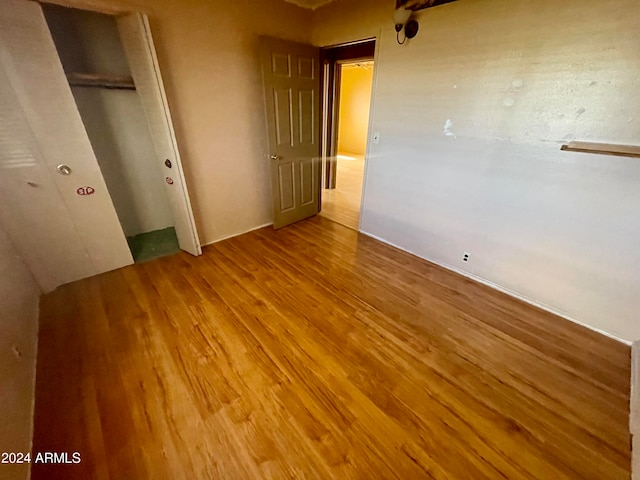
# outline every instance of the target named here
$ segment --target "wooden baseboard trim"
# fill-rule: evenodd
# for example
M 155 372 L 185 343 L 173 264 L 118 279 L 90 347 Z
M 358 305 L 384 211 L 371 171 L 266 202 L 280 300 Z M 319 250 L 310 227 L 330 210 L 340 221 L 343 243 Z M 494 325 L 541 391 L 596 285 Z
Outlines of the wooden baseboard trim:
M 211 245 L 219 242 L 239 236 L 263 228 L 274 225 L 272 221 L 255 227 L 253 227 L 248 230 L 236 233 L 219 238 L 203 244 L 201 245 L 204 246 Z
M 562 145 L 561 150 L 566 151 L 585 153 L 604 155 L 629 157 L 632 158 L 640 158 L 640 147 L 636 146 L 587 142 L 570 142 L 570 144 Z

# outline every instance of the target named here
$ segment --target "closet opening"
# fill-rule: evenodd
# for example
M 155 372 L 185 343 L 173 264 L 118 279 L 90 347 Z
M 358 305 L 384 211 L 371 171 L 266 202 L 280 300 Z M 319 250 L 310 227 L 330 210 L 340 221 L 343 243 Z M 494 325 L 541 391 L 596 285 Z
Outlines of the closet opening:
M 77 106 L 133 257 L 136 263 L 175 253 L 180 250 L 171 209 L 144 108 L 136 88 L 114 16 L 43 3 L 42 8 Z

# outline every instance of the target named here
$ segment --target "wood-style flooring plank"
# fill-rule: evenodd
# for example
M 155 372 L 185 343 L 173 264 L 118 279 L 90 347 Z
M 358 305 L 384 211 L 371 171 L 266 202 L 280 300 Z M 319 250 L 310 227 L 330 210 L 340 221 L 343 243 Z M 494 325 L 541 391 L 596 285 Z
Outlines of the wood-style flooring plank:
M 318 216 L 279 231 L 267 228 L 206 247 L 201 258 L 181 253 L 64 286 L 42 299 L 36 389 L 34 451 L 81 452 L 82 462 L 77 465 L 33 465 L 32 479 L 247 479 L 251 478 L 528 479 L 629 479 L 630 465 L 628 416 L 630 365 L 629 347 L 398 250 Z

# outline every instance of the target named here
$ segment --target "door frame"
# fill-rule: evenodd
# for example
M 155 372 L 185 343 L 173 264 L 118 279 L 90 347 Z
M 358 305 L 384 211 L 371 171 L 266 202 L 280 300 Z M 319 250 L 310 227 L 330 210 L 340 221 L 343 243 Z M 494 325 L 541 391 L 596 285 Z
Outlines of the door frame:
M 193 208 L 185 176 L 178 142 L 175 135 L 175 131 L 160 66 L 148 15 L 138 12 L 123 15 L 115 15 L 118 31 L 133 76 L 136 80 L 136 67 L 131 64 L 129 46 L 124 35 L 125 31 L 133 32 L 133 30 L 125 29 L 126 24 L 132 22 L 137 23 L 141 37 L 142 42 L 146 48 L 143 57 L 148 63 L 152 78 L 148 79 L 151 85 L 153 103 L 160 108 L 164 120 L 158 126 L 162 131 L 158 135 L 166 138 L 170 152 L 164 151 L 170 157 L 174 165 L 164 163 L 171 171 L 164 171 L 159 163 L 163 157 L 158 158 L 156 164 L 161 177 L 170 172 L 172 177 L 166 177 L 166 182 L 171 185 L 174 183 L 178 185 L 181 191 L 179 205 L 173 202 L 170 194 L 166 193 L 172 208 L 171 208 L 174 219 L 174 227 L 178 233 L 178 238 L 181 250 L 196 256 L 202 255 L 202 249 L 193 212 Z M 184 245 L 180 236 L 178 224 L 181 220 L 189 231 L 191 241 L 189 245 Z M 157 140 L 154 136 L 152 122 L 147 111 L 142 94 L 139 94 L 146 115 L 154 145 L 157 151 Z M 143 68 L 139 68 L 141 76 L 145 73 Z
M 341 82 L 341 65 L 345 63 L 354 63 L 360 61 L 374 61 L 374 86 L 375 84 L 375 65 L 377 54 L 378 38 L 370 37 L 361 40 L 327 47 L 321 49 L 321 60 L 323 67 L 323 74 L 321 91 L 323 95 L 322 105 L 323 109 L 322 134 L 322 188 L 332 189 L 336 187 L 339 120 L 340 86 Z M 372 100 L 374 91 L 372 87 Z

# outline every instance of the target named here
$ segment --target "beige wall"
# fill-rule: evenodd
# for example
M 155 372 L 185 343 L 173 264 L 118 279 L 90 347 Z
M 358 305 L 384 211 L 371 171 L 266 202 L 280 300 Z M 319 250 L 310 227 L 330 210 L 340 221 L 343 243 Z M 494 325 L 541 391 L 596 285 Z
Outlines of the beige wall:
M 164 80 L 201 241 L 207 243 L 272 222 L 271 193 L 269 177 L 260 68 L 257 50 L 259 35 L 267 35 L 308 42 L 311 28 L 311 12 L 279 0 L 248 1 L 206 0 L 175 1 L 167 0 L 54 0 L 55 3 L 116 13 L 138 10 L 148 14 Z
M 393 10 L 396 4 L 387 0 L 338 0 L 314 11 L 312 37 L 312 44 L 319 46 L 329 46 L 379 36 L 381 29 L 388 30 L 389 26 L 393 29 Z
M 640 4 L 634 0 L 580 1 L 479 0 L 458 2 L 419 12 L 419 36 L 402 46 L 396 44 L 389 1 L 340 0 L 315 11 L 313 43 L 325 46 L 381 33 L 376 67 L 372 132 L 380 132 L 380 144 L 369 146 L 362 223 L 363 230 L 414 253 L 493 284 L 575 320 L 625 340 L 640 339 L 638 286 L 640 282 L 640 208 L 640 162 L 636 159 L 560 152 L 560 146 L 571 139 L 640 145 L 640 93 L 638 89 Z M 463 252 L 471 253 L 470 263 L 462 263 Z
M 28 452 L 31 448 L 35 378 L 38 306 L 39 290 L 34 280 L 0 226 L 0 329 L 0 413 L 0 452 Z M 0 465 L 0 477 L 7 480 L 28 479 L 28 465 L 24 465 Z
M 341 68 L 341 76 L 339 116 L 338 151 L 364 155 L 366 150 L 373 75 L 373 62 L 365 62 L 360 64 L 344 64 Z

